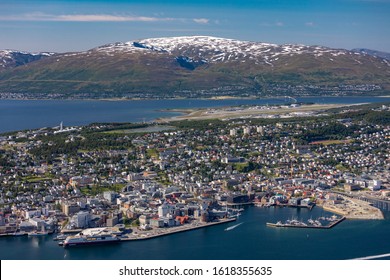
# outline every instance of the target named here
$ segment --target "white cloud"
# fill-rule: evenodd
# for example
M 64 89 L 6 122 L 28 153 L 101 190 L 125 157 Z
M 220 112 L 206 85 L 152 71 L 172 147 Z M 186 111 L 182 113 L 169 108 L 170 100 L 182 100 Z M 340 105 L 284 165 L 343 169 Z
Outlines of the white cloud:
M 203 18 L 194 18 L 193 21 L 199 24 L 207 24 L 209 23 L 209 19 Z
M 116 22 L 133 21 L 152 22 L 162 20 L 162 19 L 154 17 L 123 16 L 105 15 L 86 15 L 81 14 L 77 15 L 60 15 L 54 18 L 54 20 L 63 21 L 69 21 L 90 22 Z
M 118 15 L 98 14 L 81 14 L 59 15 L 53 15 L 41 13 L 33 13 L 31 14 L 18 15 L 10 16 L 0 16 L 0 21 L 51 21 L 74 22 L 147 22 L 168 21 L 179 20 L 181 19 L 169 18 L 152 17 L 136 16 L 122 16 Z
M 265 27 L 283 27 L 284 25 L 284 23 L 280 21 L 278 21 L 273 23 L 265 22 L 261 23 L 260 26 Z
M 314 27 L 315 25 L 315 23 L 313 22 L 306 22 L 305 25 L 309 27 Z

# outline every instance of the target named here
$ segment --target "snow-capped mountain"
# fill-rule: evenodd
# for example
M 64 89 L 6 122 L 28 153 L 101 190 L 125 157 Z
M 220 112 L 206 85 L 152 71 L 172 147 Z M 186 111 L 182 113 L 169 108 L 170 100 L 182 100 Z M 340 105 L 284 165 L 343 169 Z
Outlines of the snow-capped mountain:
M 185 56 L 198 59 L 202 59 L 206 62 L 225 62 L 238 61 L 242 62 L 251 61 L 261 64 L 266 64 L 270 66 L 282 57 L 287 56 L 293 56 L 305 54 L 315 57 L 320 57 L 324 55 L 330 55 L 329 60 L 340 55 L 353 55 L 357 57 L 364 55 L 371 55 L 368 53 L 338 49 L 333 49 L 320 46 L 308 46 L 297 44 L 287 44 L 281 45 L 228 39 L 206 36 L 188 36 L 184 37 L 177 37 L 148 39 L 137 41 L 131 41 L 124 43 L 118 43 L 105 45 L 92 50 L 109 54 L 114 54 L 118 52 L 133 53 L 144 51 L 145 52 L 152 52 L 168 53 L 177 56 Z
M 353 49 L 352 51 L 373 56 L 380 57 L 378 58 L 383 58 L 389 61 L 390 61 L 390 53 L 378 51 L 364 48 L 356 48 L 358 49 Z
M 49 55 L 33 63 L 28 63 L 23 67 L 16 67 L 0 72 L 0 92 L 32 92 L 64 94 L 70 96 L 77 94 L 87 94 L 95 96 L 118 96 L 141 97 L 145 95 L 171 97 L 169 96 L 230 95 L 252 95 L 259 96 L 281 94 L 307 95 L 318 94 L 386 94 L 390 87 L 390 63 L 387 59 L 356 50 L 335 49 L 319 46 L 309 46 L 294 44 L 281 45 L 202 36 L 187 36 L 185 37 L 157 38 L 107 44 L 87 51 Z M 7 60 L 3 54 L 0 59 Z
M 24 65 L 31 62 L 39 60 L 42 58 L 51 56 L 55 53 L 46 53 L 48 52 L 40 53 L 33 53 L 23 52 L 12 50 L 0 50 L 0 71 L 3 69 Z

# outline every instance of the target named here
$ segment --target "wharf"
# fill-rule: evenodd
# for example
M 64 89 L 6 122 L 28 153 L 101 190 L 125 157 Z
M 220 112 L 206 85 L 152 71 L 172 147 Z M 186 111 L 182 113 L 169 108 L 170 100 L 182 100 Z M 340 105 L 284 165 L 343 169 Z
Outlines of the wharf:
M 27 232 L 23 232 L 23 233 L 16 234 L 13 232 L 11 233 L 4 233 L 0 234 L 0 237 L 8 237 L 12 236 L 10 237 L 21 236 L 27 236 L 28 234 Z
M 343 199 L 339 203 L 335 204 L 329 201 L 325 201 L 322 206 L 324 210 L 338 214 L 344 216 L 349 219 L 374 219 L 383 220 L 384 216 L 381 210 L 375 207 L 371 206 L 369 202 L 363 201 L 355 198 L 351 198 L 347 196 L 338 194 Z
M 320 229 L 328 229 L 332 228 L 346 219 L 346 217 L 342 217 L 338 219 L 325 226 L 321 226 L 305 225 L 294 225 L 278 223 L 266 223 L 267 226 L 273 227 L 277 227 L 296 228 L 301 228 Z
M 249 202 L 235 203 L 228 203 L 227 201 L 226 206 L 244 206 L 251 205 L 255 204 L 253 202 Z
M 60 232 L 64 234 L 71 234 L 75 233 L 75 234 L 79 233 L 84 229 L 62 229 Z
M 182 232 L 194 230 L 201 228 L 232 222 L 236 220 L 236 218 L 229 218 L 231 219 L 227 219 L 221 220 L 217 222 L 199 223 L 194 224 L 194 223 L 182 225 L 182 226 L 167 228 L 163 228 L 153 229 L 152 231 L 138 232 L 136 233 L 138 234 L 131 234 L 126 236 L 128 237 L 120 237 L 121 241 L 126 241 L 145 240 L 163 236 Z
M 288 204 L 274 204 L 270 206 L 285 207 L 300 208 L 306 208 L 310 210 L 312 210 L 312 209 L 315 205 L 316 204 L 304 205 L 298 205 L 290 204 L 286 203 Z

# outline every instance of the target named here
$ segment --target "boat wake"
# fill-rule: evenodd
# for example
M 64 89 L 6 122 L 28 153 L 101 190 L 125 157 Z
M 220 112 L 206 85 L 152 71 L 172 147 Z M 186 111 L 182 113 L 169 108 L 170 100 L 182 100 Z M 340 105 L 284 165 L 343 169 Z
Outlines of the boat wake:
M 240 223 L 238 224 L 237 224 L 233 226 L 226 228 L 225 231 L 229 231 L 232 230 L 237 227 L 241 225 L 242 224 L 244 223 Z
M 355 260 L 366 260 L 377 259 L 386 257 L 390 257 L 390 253 L 385 254 L 377 255 L 363 257 L 352 259 Z

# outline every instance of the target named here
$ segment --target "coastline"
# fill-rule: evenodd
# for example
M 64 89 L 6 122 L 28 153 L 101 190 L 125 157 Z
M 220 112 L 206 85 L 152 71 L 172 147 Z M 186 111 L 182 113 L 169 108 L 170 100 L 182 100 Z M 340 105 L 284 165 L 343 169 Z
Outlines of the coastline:
M 351 198 L 345 197 L 347 196 L 342 196 L 344 200 L 340 203 L 336 204 L 331 204 L 330 202 L 326 202 L 320 205 L 324 210 L 337 214 L 344 216 L 347 219 L 372 220 L 385 220 L 384 216 L 381 210 L 375 207 L 370 205 L 370 203 L 363 201 Z
M 114 102 L 129 101 L 134 101 L 157 100 L 203 100 L 229 100 L 233 99 L 242 100 L 253 100 L 260 99 L 258 100 L 277 99 L 283 99 L 287 96 L 280 95 L 270 96 L 237 96 L 223 95 L 219 96 L 203 97 L 188 97 L 184 96 L 178 97 L 124 97 L 100 98 L 77 98 L 73 97 L 65 98 L 40 98 L 36 97 L 28 98 L 0 98 L 0 100 L 29 101 L 47 101 L 51 100 L 56 101 L 110 101 Z M 297 98 L 330 98 L 345 97 L 354 98 L 369 97 L 386 98 L 390 98 L 390 95 L 379 95 L 367 96 L 363 95 L 359 96 L 351 95 L 350 96 L 346 95 L 341 96 L 331 95 L 306 95 L 302 96 L 291 96 Z
M 354 104 L 322 104 L 302 105 L 298 107 L 293 107 L 283 108 L 279 105 L 275 106 L 260 106 L 263 108 L 254 108 L 257 106 L 245 107 L 237 107 L 237 110 L 231 110 L 234 106 L 200 109 L 174 109 L 164 110 L 162 111 L 180 113 L 184 115 L 165 118 L 160 118 L 156 119 L 156 122 L 166 122 L 186 120 L 194 120 L 217 119 L 248 117 L 246 118 L 255 117 L 264 117 L 275 116 L 281 114 L 297 114 L 296 117 L 300 114 L 304 114 L 317 113 L 321 111 L 331 109 L 351 106 L 362 105 L 362 103 L 358 103 Z
M 185 224 L 177 227 L 165 228 L 158 228 L 147 231 L 137 231 L 127 235 L 128 236 L 120 240 L 124 242 L 128 241 L 145 240 L 159 237 L 173 234 L 188 231 L 194 230 L 207 227 L 212 226 L 223 224 L 236 221 L 236 218 L 227 219 L 221 220 L 217 222 L 210 222 L 206 223 L 200 222 Z

